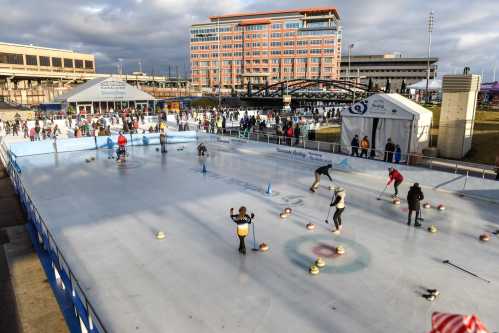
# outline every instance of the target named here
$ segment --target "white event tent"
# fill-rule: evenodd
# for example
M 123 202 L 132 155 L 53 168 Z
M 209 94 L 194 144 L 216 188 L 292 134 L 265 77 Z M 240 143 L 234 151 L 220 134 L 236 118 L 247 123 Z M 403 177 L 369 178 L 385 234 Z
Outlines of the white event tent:
M 154 108 L 154 104 L 156 100 L 153 96 L 137 88 L 132 86 L 125 81 L 112 77 L 96 78 L 88 81 L 59 96 L 55 97 L 54 101 L 63 104 L 65 110 L 68 105 L 72 105 L 78 113 L 92 113 L 113 110 L 120 108 L 129 107 L 141 108 L 148 107 Z
M 429 138 L 432 119 L 432 112 L 409 99 L 397 94 L 388 94 L 380 93 L 369 97 L 365 100 L 356 103 L 349 107 L 343 109 L 342 114 L 342 123 L 341 140 L 342 152 L 347 153 L 351 153 L 351 141 L 356 134 L 359 135 L 359 142 L 364 136 L 368 137 L 370 144 L 370 150 L 375 148 L 378 158 L 382 155 L 388 138 L 391 138 L 394 144 L 398 144 L 401 148 L 403 155 L 409 153 L 421 153 L 423 149 L 429 147 Z

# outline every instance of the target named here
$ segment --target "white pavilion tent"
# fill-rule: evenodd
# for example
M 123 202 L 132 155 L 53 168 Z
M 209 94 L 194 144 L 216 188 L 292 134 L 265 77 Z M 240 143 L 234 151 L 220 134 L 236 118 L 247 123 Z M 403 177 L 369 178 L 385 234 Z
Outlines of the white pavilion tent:
M 63 104 L 65 110 L 68 105 L 73 105 L 78 113 L 94 113 L 98 111 L 129 107 L 137 107 L 142 108 L 148 106 L 152 103 L 153 107 L 156 100 L 153 96 L 131 85 L 124 81 L 111 76 L 106 78 L 98 78 L 90 80 L 55 98 L 54 101 Z
M 359 141 L 366 135 L 370 143 L 370 150 L 375 148 L 378 158 L 382 155 L 388 138 L 391 138 L 394 144 L 398 144 L 401 148 L 403 155 L 409 153 L 421 153 L 423 149 L 429 146 L 430 131 L 433 113 L 413 101 L 398 94 L 386 94 L 383 93 L 374 95 L 347 108 L 343 109 L 342 114 L 342 123 L 341 140 L 342 152 L 347 153 L 351 153 L 351 141 L 356 134 L 359 135 Z

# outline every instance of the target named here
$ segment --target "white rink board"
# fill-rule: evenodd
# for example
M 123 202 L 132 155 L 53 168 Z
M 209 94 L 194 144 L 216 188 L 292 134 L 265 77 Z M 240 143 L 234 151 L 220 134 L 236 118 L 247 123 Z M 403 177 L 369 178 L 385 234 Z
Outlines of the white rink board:
M 201 173 L 202 162 L 197 158 L 193 144 L 168 145 L 169 153 L 163 157 L 154 146 L 130 147 L 128 168 L 118 168 L 105 150 L 43 155 L 18 158 L 24 183 L 72 269 L 109 332 L 424 332 L 429 330 L 432 311 L 477 314 L 492 332 L 499 329 L 499 266 L 499 238 L 495 237 L 488 243 L 478 242 L 478 235 L 498 228 L 499 205 L 426 189 L 425 194 L 432 204 L 446 204 L 447 211 L 424 210 L 425 226 L 435 224 L 439 229 L 437 235 L 407 227 L 405 205 L 394 206 L 385 198 L 379 202 L 375 198 L 384 185 L 384 180 L 355 173 L 336 171 L 332 178 L 347 191 L 347 207 L 343 216 L 344 232 L 339 236 L 333 235 L 323 222 L 327 213 L 330 196 L 325 178 L 318 194 L 308 192 L 318 162 L 297 160 L 289 163 L 281 154 L 261 153 L 251 144 L 209 143 L 206 175 Z M 256 240 L 269 244 L 270 252 L 251 252 L 252 237 L 247 237 L 248 256 L 238 254 L 235 226 L 228 217 L 228 208 L 243 205 L 256 214 Z M 492 281 L 490 284 L 440 263 L 447 258 Z M 309 276 L 308 267 L 319 254 L 324 255 L 327 265 L 318 276 Z M 423 287 L 439 289 L 442 294 L 433 304 L 419 296 Z M 330 256 L 330 249 L 341 244 L 347 249 L 343 257 Z M 286 206 L 294 208 L 293 216 L 282 221 L 278 214 Z M 264 194 L 268 181 L 272 181 L 273 197 Z M 166 239 L 161 241 L 154 239 L 158 230 L 166 232 Z M 311 221 L 318 226 L 314 232 L 307 231 L 305 225 Z M 402 184 L 401 191 L 404 198 L 409 184 Z M 96 157 L 96 162 L 84 163 L 88 157 Z

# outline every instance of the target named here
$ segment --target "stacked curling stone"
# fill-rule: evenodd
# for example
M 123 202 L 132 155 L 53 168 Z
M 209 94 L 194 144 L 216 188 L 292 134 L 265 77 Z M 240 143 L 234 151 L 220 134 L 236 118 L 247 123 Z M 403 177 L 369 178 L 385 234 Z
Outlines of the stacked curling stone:
M 288 207 L 289 208 L 285 208 L 280 214 L 280 218 L 282 219 L 286 219 L 290 215 L 292 214 L 292 209 Z
M 346 252 L 344 247 L 340 245 L 341 246 L 337 246 L 336 249 L 336 254 L 341 255 L 345 254 Z
M 326 266 L 326 265 L 325 261 L 321 258 L 317 258 L 315 262 L 311 265 L 309 269 L 309 273 L 312 275 L 318 275 L 320 272 L 320 268 L 322 268 Z

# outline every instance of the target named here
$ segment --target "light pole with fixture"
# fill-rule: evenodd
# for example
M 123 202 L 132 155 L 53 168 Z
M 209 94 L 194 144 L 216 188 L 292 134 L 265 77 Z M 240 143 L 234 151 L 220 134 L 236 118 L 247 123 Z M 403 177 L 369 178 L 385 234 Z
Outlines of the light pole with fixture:
M 427 70 L 426 91 L 426 102 L 428 105 L 430 100 L 429 97 L 429 88 L 430 72 L 431 70 L 430 66 L 431 46 L 432 38 L 431 40 L 434 23 L 434 13 L 432 10 L 429 14 L 427 22 L 428 34 L 428 51 L 427 66 Z

